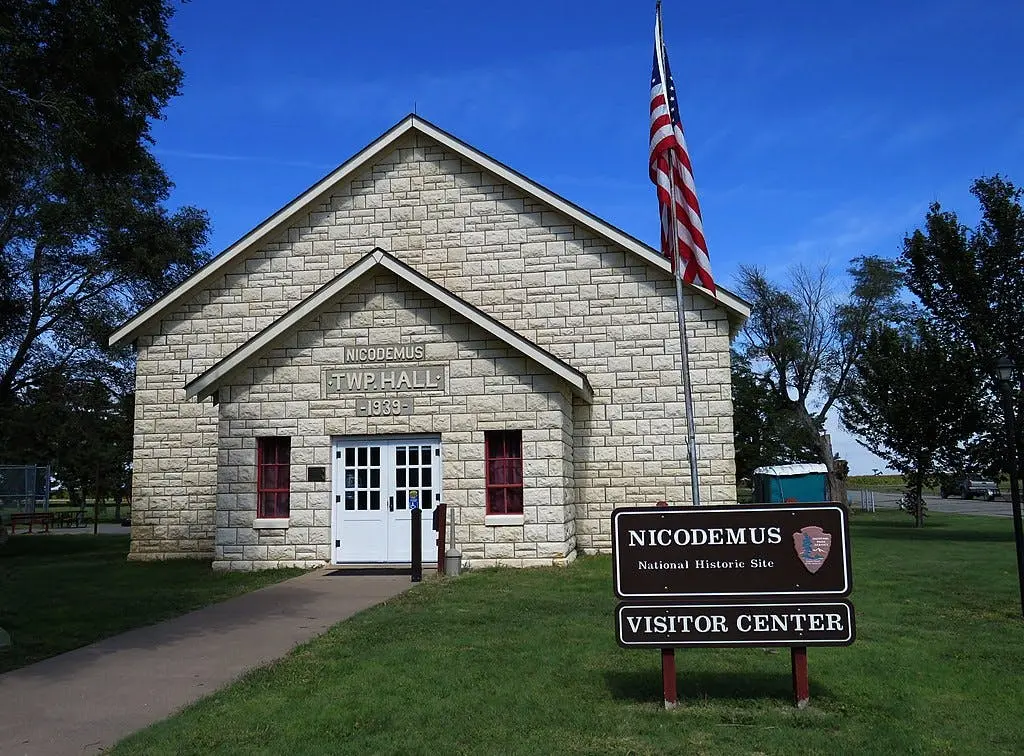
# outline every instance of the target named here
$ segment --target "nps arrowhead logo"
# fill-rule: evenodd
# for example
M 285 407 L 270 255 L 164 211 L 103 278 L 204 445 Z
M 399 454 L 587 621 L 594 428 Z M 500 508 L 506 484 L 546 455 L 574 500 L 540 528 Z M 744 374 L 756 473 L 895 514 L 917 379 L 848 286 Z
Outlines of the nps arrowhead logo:
M 795 550 L 801 561 L 810 573 L 814 574 L 823 566 L 829 554 L 832 540 L 832 536 L 824 531 L 818 526 L 807 526 L 792 535 Z

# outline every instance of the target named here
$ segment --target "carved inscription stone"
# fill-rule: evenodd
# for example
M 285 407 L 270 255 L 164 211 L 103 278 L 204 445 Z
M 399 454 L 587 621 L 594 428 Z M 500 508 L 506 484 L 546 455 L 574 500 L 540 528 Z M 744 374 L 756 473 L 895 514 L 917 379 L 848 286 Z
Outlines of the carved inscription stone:
M 357 368 L 329 369 L 324 372 L 325 395 L 341 393 L 375 393 L 388 392 L 444 390 L 446 383 L 446 366 L 426 366 L 417 368 Z
M 421 344 L 406 344 L 401 345 L 364 346 L 345 347 L 343 351 L 343 362 L 347 364 L 362 364 L 384 362 L 415 362 L 422 361 L 425 356 L 425 346 Z

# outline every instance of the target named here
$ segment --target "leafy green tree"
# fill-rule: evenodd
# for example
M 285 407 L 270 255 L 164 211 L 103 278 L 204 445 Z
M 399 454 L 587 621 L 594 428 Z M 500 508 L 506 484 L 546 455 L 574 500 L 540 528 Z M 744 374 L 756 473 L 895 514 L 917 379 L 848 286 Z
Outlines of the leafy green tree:
M 746 357 L 734 351 L 732 355 L 732 386 L 734 413 L 734 439 L 737 480 L 750 479 L 755 468 L 763 465 L 782 464 L 795 461 L 818 461 L 820 457 L 812 438 L 804 426 L 799 424 L 779 401 L 777 395 L 752 369 Z
M 900 272 L 895 261 L 869 256 L 854 259 L 847 271 L 852 283 L 848 296 L 837 295 L 826 269 L 812 270 L 802 267 L 793 268 L 786 286 L 775 285 L 757 268 L 741 267 L 739 291 L 751 304 L 751 314 L 744 328 L 740 348 L 759 378 L 795 422 L 805 429 L 828 472 L 830 490 L 834 499 L 845 499 L 845 486 L 840 465 L 832 449 L 828 434 L 824 432 L 824 422 L 835 403 L 843 397 L 872 330 L 880 324 L 900 318 L 904 309 L 899 299 Z
M 973 230 L 962 225 L 954 212 L 943 210 L 937 202 L 933 204 L 926 216 L 924 229 L 916 231 L 904 240 L 903 257 L 906 263 L 907 286 L 919 299 L 931 318 L 955 341 L 969 350 L 970 358 L 989 378 L 988 393 L 980 393 L 975 401 L 987 404 L 993 409 L 984 415 L 990 421 L 974 441 L 977 456 L 982 462 L 1000 458 L 1002 469 L 1006 470 L 1006 458 L 1002 453 L 1005 422 L 994 396 L 997 360 L 1004 355 L 1017 367 L 1011 388 L 1011 407 L 1016 420 L 1016 458 L 1021 459 L 1022 391 L 1024 376 L 1024 211 L 1021 204 L 1022 190 L 999 175 L 977 179 L 970 190 L 980 204 L 981 220 Z
M 103 345 L 112 329 L 130 314 L 174 287 L 203 263 L 208 224 L 205 212 L 188 206 L 171 213 L 164 205 L 172 185 L 150 151 L 150 125 L 181 86 L 180 51 L 167 32 L 172 7 L 162 0 L 13 0 L 0 5 L 0 412 L 24 403 L 26 393 L 53 372 L 73 376 L 94 372 L 94 365 L 111 360 Z
M 54 474 L 67 489 L 72 503 L 82 507 L 87 496 L 101 502 L 110 497 L 117 501 L 126 498 L 132 450 L 134 397 L 129 385 L 131 374 L 123 372 L 118 365 L 108 365 L 93 373 L 72 375 L 65 371 L 55 370 L 39 377 L 35 384 L 26 390 L 23 403 L 8 414 L 13 421 L 0 426 L 0 443 L 6 448 L 15 448 L 30 458 L 49 461 Z
M 980 420 L 980 410 L 976 402 L 981 376 L 969 348 L 939 332 L 922 317 L 901 327 L 881 326 L 870 334 L 855 372 L 840 402 L 842 424 L 866 447 L 904 475 L 908 485 L 907 508 L 919 527 L 924 524 L 923 486 L 942 469 L 940 452 L 957 449 L 963 441 L 974 434 Z

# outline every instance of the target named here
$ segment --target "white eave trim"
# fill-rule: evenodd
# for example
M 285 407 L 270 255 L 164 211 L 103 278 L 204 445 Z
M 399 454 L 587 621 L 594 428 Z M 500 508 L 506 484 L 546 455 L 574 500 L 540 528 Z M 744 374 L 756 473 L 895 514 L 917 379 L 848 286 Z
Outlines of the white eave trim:
M 566 215 L 580 225 L 641 257 L 648 263 L 669 272 L 670 264 L 663 256 L 643 243 L 449 134 L 418 116 L 409 115 L 316 184 L 230 246 L 172 291 L 123 324 L 109 338 L 110 347 L 120 346 L 135 339 L 146 323 L 182 300 L 201 284 L 224 270 L 240 255 L 346 178 L 355 173 L 411 130 L 419 131 L 440 143 L 466 160 L 494 174 Z M 704 289 L 687 283 L 689 289 L 719 303 L 730 312 L 731 319 L 742 323 L 749 315 L 749 306 L 744 300 L 718 286 L 717 297 Z
M 585 375 L 568 364 L 380 249 L 376 249 L 351 266 L 338 276 L 194 380 L 186 385 L 186 396 L 202 399 L 213 394 L 224 377 L 266 348 L 269 344 L 325 305 L 363 275 L 377 268 L 388 270 L 543 367 L 569 384 L 574 394 L 589 404 L 593 401 L 593 391 Z

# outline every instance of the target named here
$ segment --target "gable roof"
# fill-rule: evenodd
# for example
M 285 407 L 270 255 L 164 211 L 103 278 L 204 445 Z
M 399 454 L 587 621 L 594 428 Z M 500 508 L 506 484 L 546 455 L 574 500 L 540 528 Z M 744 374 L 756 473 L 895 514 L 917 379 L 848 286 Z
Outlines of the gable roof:
M 221 253 L 176 288 L 120 326 L 108 339 L 111 346 L 123 345 L 135 339 L 149 321 L 165 313 L 203 284 L 224 270 L 240 256 L 284 225 L 295 215 L 339 184 L 388 151 L 396 141 L 411 131 L 423 134 L 439 143 L 466 161 L 494 174 L 534 198 L 563 213 L 581 226 L 642 258 L 646 262 L 667 272 L 671 269 L 670 262 L 654 249 L 467 144 L 418 116 L 409 115 L 313 186 L 283 207 Z M 703 288 L 685 284 L 709 299 L 716 300 L 726 310 L 734 331 L 749 316 L 749 306 L 744 300 L 719 286 L 717 297 Z
M 344 271 L 206 371 L 186 385 L 186 397 L 202 399 L 213 394 L 221 380 L 234 370 L 269 346 L 273 341 L 324 306 L 365 274 L 378 269 L 389 271 L 540 365 L 569 384 L 574 394 L 589 404 L 593 399 L 593 391 L 585 375 L 562 360 L 416 271 L 380 248 L 376 248 Z

